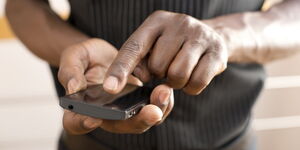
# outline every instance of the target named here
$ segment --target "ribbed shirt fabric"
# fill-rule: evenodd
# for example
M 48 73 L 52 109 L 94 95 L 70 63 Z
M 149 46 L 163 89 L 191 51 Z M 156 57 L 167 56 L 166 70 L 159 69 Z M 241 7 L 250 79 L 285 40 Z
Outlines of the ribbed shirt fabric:
M 162 125 L 153 127 L 148 131 L 140 135 L 124 134 L 113 134 L 99 129 L 87 134 L 94 140 L 113 149 L 120 150 L 150 150 L 154 149 L 161 150 L 216 149 L 228 144 L 244 132 L 249 122 L 252 107 L 263 85 L 265 74 L 262 66 L 254 64 L 229 64 L 227 70 L 215 78 L 205 90 L 199 96 L 193 96 L 187 95 L 179 90 L 174 91 L 175 101 L 174 108 L 172 112 Z M 226 14 L 248 11 L 255 11 L 261 8 L 263 0 L 69 0 L 71 8 L 70 24 L 92 37 L 97 37 L 106 40 L 118 48 L 123 44 L 130 35 L 143 21 L 150 14 L 156 10 L 164 10 L 188 14 L 199 19 L 207 19 Z M 57 84 L 58 92 L 62 95 L 64 90 Z M 149 86 L 155 86 L 159 82 L 153 81 Z

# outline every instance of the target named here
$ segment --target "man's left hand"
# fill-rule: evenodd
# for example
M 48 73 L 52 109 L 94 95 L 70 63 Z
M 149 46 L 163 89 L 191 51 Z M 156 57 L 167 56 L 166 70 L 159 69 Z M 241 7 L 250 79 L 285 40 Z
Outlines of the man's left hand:
M 228 57 L 228 53 L 225 41 L 218 33 L 203 22 L 185 14 L 181 14 L 164 11 L 156 11 L 147 18 L 143 23 L 129 38 L 124 44 L 120 50 L 116 58 L 110 67 L 106 75 L 104 82 L 104 86 L 105 90 L 111 93 L 117 93 L 125 86 L 128 77 L 132 72 L 143 81 L 149 80 L 149 75 L 152 74 L 160 78 L 166 78 L 169 86 L 178 89 L 183 89 L 186 93 L 195 95 L 200 93 L 210 82 L 214 77 L 222 72 L 226 69 Z

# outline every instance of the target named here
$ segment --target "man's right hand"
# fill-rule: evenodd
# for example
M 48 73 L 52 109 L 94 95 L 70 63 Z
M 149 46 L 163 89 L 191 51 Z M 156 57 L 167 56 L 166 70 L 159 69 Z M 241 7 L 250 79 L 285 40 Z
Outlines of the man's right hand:
M 99 84 L 103 83 L 104 76 L 108 68 L 118 53 L 117 49 L 107 42 L 100 39 L 91 39 L 72 46 L 68 48 L 62 53 L 60 61 L 60 67 L 58 76 L 61 83 L 66 90 L 67 94 L 71 94 L 86 88 L 88 85 Z M 99 119 L 94 118 L 82 115 L 66 110 L 64 111 L 63 124 L 66 131 L 72 134 L 85 134 L 99 127 L 107 131 L 115 133 L 141 133 L 153 126 L 162 122 L 168 115 L 172 109 L 174 101 L 173 98 L 173 90 L 166 85 L 158 85 L 153 91 L 150 98 L 150 104 L 145 106 L 137 115 L 127 120 L 116 121 Z M 128 78 L 128 83 L 136 85 L 142 85 L 141 81 L 131 75 Z

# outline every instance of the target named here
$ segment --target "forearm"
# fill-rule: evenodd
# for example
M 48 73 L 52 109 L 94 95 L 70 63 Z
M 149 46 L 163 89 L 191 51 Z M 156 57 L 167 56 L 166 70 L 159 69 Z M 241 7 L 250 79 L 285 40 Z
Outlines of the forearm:
M 265 12 L 250 12 L 219 17 L 208 21 L 208 24 L 219 31 L 224 36 L 228 46 L 230 56 L 229 59 L 230 62 L 247 63 L 266 63 L 271 61 L 289 56 L 297 52 L 300 52 L 300 38 L 297 36 L 300 35 L 300 0 L 286 0 L 283 2 L 274 6 L 269 10 Z
M 6 6 L 6 14 L 10 24 L 13 30 L 18 37 L 34 54 L 50 63 L 51 65 L 58 66 L 61 52 L 67 47 L 74 44 L 88 39 L 88 36 L 78 31 L 72 27 L 53 12 L 50 7 L 46 0 L 25 0 L 27 1 L 19 0 L 8 0 Z

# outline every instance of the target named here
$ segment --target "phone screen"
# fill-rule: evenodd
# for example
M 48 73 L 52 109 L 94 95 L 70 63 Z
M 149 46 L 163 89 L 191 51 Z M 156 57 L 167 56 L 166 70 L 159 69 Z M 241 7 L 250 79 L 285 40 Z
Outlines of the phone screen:
M 104 91 L 102 85 L 92 85 L 94 86 L 90 86 L 86 89 L 78 92 L 74 94 L 64 96 L 64 98 L 71 100 L 73 100 L 73 102 L 77 101 L 77 102 L 89 105 L 97 106 L 98 107 L 116 110 L 125 111 L 139 104 L 143 104 L 145 105 L 150 102 L 149 101 L 152 90 L 151 88 L 147 87 L 140 87 L 132 85 L 126 85 L 124 89 L 119 93 L 114 95 L 115 94 L 110 94 Z M 74 106 L 68 106 L 69 108 L 68 109 L 72 110 Z

